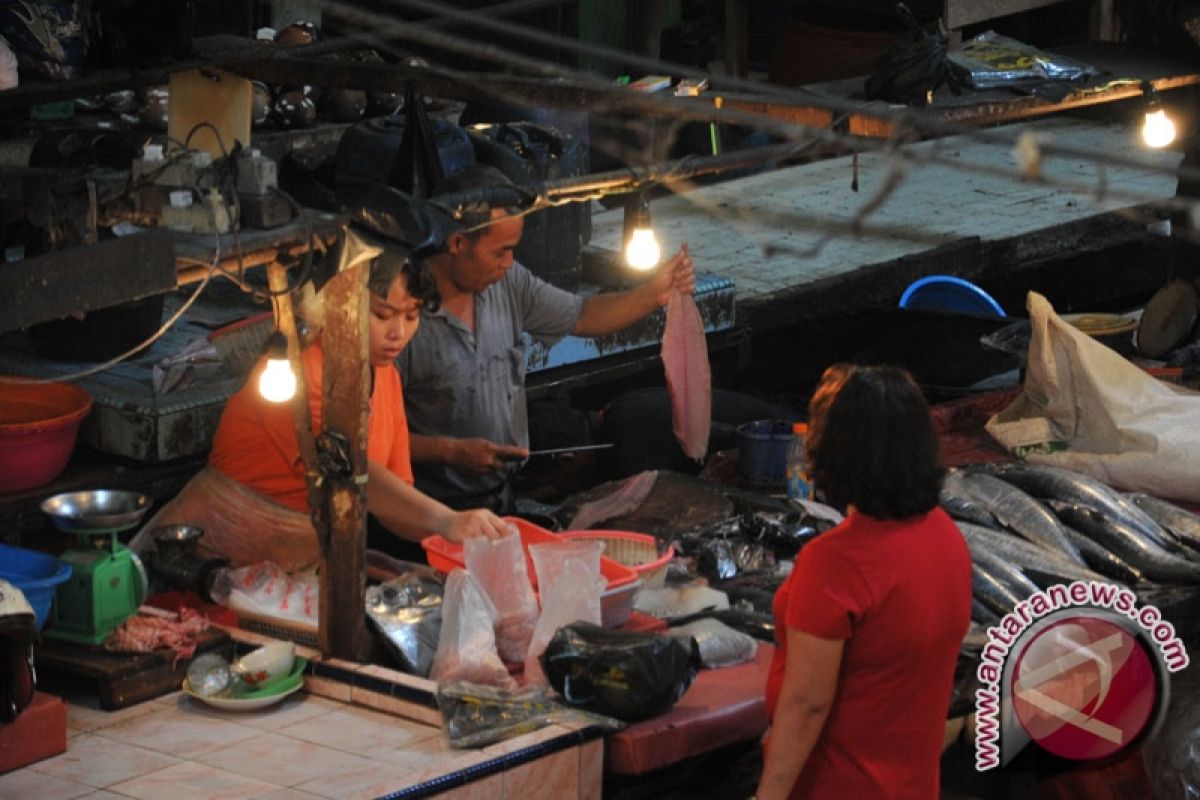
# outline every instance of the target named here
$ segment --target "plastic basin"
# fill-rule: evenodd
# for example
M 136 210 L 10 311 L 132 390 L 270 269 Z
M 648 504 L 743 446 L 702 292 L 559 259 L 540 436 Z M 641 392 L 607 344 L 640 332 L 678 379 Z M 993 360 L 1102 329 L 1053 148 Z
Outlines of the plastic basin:
M 57 478 L 69 461 L 81 423 L 92 408 L 92 398 L 84 389 L 68 384 L 22 384 L 0 383 L 0 493 L 14 493 L 43 486 Z
M 903 309 L 971 314 L 990 317 L 1005 318 L 1006 314 L 998 302 L 985 291 L 969 281 L 951 275 L 932 275 L 917 280 L 906 289 L 899 301 L 899 307 Z
M 605 556 L 634 570 L 647 588 L 661 588 L 665 580 L 667 567 L 675 555 L 673 545 L 669 545 L 663 554 L 659 556 L 657 539 L 652 535 L 634 532 L 610 530 L 590 530 L 586 531 L 568 531 L 561 534 L 565 539 L 586 539 L 599 540 L 605 543 Z
M 72 570 L 70 565 L 44 553 L 0 544 L 0 579 L 6 580 L 21 590 L 34 610 L 39 631 L 44 627 L 56 587 L 70 578 Z

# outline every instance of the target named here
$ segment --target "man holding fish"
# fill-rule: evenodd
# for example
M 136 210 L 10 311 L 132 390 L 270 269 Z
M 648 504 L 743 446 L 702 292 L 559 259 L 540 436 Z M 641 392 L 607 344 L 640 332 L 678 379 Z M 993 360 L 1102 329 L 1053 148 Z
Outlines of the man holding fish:
M 418 487 L 454 507 L 502 507 L 506 462 L 528 458 L 528 427 L 524 388 L 526 355 L 521 336 L 526 332 L 548 344 L 566 335 L 599 336 L 622 330 L 665 304 L 673 289 L 693 293 L 696 273 L 685 246 L 645 282 L 629 290 L 580 297 L 545 283 L 513 259 L 525 223 L 515 210 L 478 205 L 465 207 L 461 219 L 465 230 L 448 237 L 444 251 L 427 260 L 443 299 L 437 312 L 424 311 L 420 330 L 396 361 L 401 373 L 410 428 L 412 455 Z M 444 181 L 437 193 L 444 195 L 513 186 L 497 168 L 474 164 Z

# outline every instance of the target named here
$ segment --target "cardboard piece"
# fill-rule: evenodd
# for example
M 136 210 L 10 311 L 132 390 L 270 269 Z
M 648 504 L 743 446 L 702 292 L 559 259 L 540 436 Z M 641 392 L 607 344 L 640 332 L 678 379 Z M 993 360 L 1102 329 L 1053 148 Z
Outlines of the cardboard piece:
M 218 69 L 207 68 L 172 73 L 169 80 L 168 135 L 174 140 L 187 144 L 189 148 L 207 151 L 215 159 L 227 154 L 239 141 L 245 146 L 250 145 L 253 89 L 250 80 Z M 211 129 L 206 126 L 193 131 L 199 123 L 211 123 L 220 133 L 220 141 Z M 223 154 L 221 144 L 226 148 Z

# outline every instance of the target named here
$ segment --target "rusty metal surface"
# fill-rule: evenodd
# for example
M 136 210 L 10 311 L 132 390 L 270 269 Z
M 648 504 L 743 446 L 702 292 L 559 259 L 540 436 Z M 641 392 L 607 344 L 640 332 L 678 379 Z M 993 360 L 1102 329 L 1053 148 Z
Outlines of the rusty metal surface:
M 666 542 L 687 530 L 715 523 L 732 515 L 733 507 L 720 486 L 699 478 L 668 471 L 659 471 L 653 489 L 641 506 L 631 513 L 606 520 L 598 524 L 601 529 L 634 531 L 653 535 Z M 623 480 L 605 483 L 571 497 L 562 504 L 558 517 L 568 521 L 583 503 L 607 496 L 624 484 Z

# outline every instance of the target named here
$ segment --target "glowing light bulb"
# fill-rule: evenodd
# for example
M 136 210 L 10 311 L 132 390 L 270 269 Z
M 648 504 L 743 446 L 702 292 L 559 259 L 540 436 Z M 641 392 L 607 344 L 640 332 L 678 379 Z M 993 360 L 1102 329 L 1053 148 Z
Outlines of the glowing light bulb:
M 631 268 L 645 271 L 653 269 L 658 265 L 661 255 L 661 249 L 652 229 L 648 227 L 639 227 L 634 229 L 630 237 L 625 253 L 627 262 Z
M 290 400 L 296 393 L 297 381 L 287 358 L 287 342 L 282 333 L 277 331 L 269 337 L 267 345 L 267 364 L 259 378 L 258 387 L 262 397 L 271 403 L 281 403 Z
M 1175 141 L 1176 135 L 1175 123 L 1169 118 L 1161 107 L 1146 113 L 1142 131 L 1143 140 L 1148 147 L 1158 149 L 1166 147 Z

